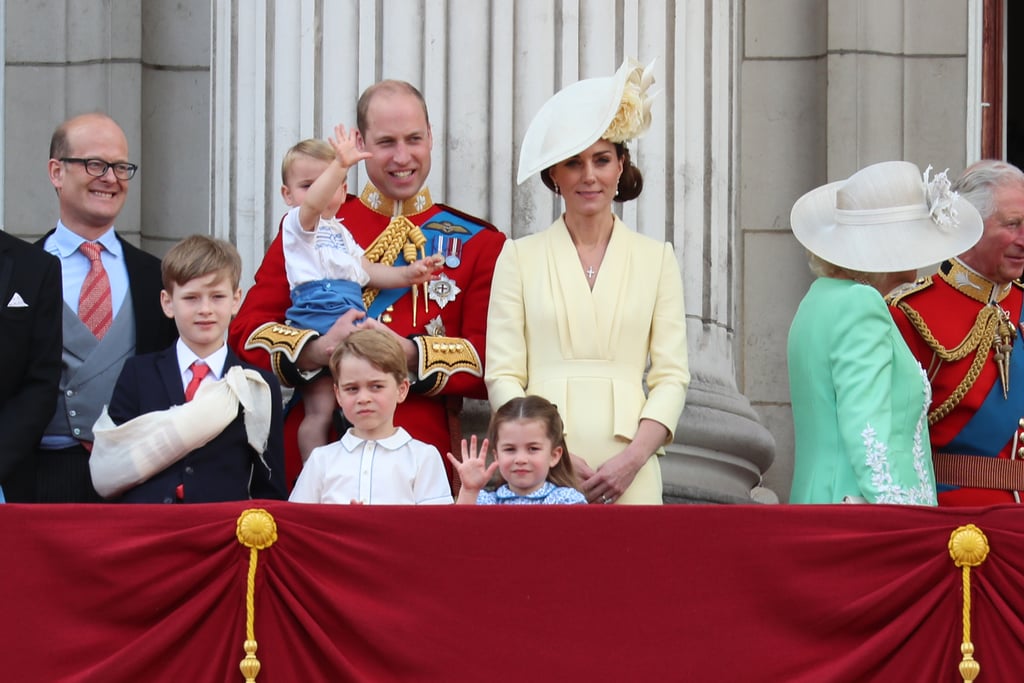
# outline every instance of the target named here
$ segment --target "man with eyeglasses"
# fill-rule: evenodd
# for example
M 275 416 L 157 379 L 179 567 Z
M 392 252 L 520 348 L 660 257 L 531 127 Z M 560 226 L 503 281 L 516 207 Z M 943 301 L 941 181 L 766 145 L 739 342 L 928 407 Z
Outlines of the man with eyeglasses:
M 108 402 L 126 356 L 160 350 L 172 345 L 177 335 L 172 321 L 164 316 L 160 306 L 161 273 L 159 260 L 122 240 L 113 226 L 125 203 L 130 183 L 138 167 L 129 161 L 127 139 L 121 127 L 106 114 L 94 113 L 73 117 L 56 128 L 51 139 L 48 172 L 58 197 L 60 215 L 56 227 L 39 244 L 61 261 L 63 298 L 62 330 L 63 336 L 62 363 L 57 408 L 44 433 L 34 458 L 28 458 L 4 484 L 5 494 L 10 502 L 100 502 L 92 484 L 87 460 L 93 439 L 92 428 L 103 406 Z

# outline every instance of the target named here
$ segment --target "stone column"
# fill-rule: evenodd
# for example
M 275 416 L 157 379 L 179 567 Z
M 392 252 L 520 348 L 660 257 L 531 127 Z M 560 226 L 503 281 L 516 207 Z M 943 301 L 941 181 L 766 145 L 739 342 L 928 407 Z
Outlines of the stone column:
M 665 202 L 673 229 L 669 236 L 680 253 L 685 285 L 691 381 L 686 407 L 677 427 L 675 442 L 669 446 L 662 462 L 666 503 L 751 502 L 751 492 L 774 460 L 774 441 L 736 385 L 735 337 L 740 266 L 736 244 L 738 156 L 736 148 L 736 16 L 734 3 L 689 1 L 675 38 L 676 77 L 667 84 L 666 98 L 671 108 L 666 134 L 675 144 L 663 147 L 673 155 L 664 168 L 673 170 Z M 758 501 L 776 502 L 773 492 L 759 488 Z M 655 192 L 646 200 L 657 201 L 660 193 Z

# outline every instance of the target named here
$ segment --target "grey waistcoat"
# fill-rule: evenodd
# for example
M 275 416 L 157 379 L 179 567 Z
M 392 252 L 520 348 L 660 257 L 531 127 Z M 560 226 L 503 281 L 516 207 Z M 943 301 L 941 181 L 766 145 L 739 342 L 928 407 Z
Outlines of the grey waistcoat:
M 73 444 L 72 439 L 93 441 L 92 428 L 105 405 L 109 404 L 114 387 L 126 358 L 135 354 L 135 321 L 130 290 L 126 295 L 112 324 L 102 340 L 98 340 L 66 303 L 63 307 L 63 360 L 57 409 L 45 432 L 44 445 L 51 447 L 61 447 Z M 63 440 L 48 437 L 67 437 Z

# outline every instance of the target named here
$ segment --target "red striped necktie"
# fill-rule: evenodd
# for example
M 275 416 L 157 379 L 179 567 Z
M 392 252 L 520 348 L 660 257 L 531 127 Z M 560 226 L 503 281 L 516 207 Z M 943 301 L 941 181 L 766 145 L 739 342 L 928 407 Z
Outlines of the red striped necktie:
M 102 339 L 111 326 L 113 317 L 110 284 L 108 276 L 100 257 L 103 246 L 99 244 L 85 241 L 78 248 L 90 261 L 90 269 L 85 278 L 81 289 L 78 310 L 79 317 L 86 326 L 98 339 Z

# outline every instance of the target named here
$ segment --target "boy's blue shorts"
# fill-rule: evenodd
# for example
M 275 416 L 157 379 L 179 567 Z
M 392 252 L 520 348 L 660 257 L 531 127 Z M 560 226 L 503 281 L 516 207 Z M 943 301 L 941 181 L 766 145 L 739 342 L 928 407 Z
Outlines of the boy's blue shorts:
M 362 289 L 357 282 L 344 280 L 320 280 L 300 284 L 291 291 L 292 306 L 286 311 L 286 317 L 292 326 L 304 329 L 312 329 L 323 335 L 343 313 L 354 308 L 365 312 L 362 297 Z

